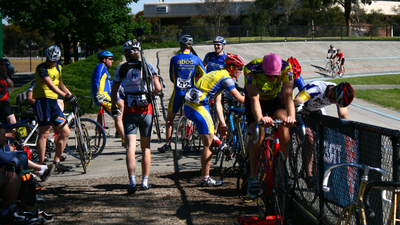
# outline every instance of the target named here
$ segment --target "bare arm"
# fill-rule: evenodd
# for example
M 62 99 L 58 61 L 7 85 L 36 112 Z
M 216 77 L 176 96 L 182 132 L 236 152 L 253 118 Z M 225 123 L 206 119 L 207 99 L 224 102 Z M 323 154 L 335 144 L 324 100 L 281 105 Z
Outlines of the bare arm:
M 347 108 L 343 108 L 337 107 L 338 109 L 337 108 L 339 118 L 346 119 L 348 120 L 349 119 L 348 112 Z
M 120 85 L 120 82 L 117 82 L 113 81 L 113 83 L 111 93 L 111 107 L 116 107 L 117 95 L 118 90 Z
M 259 101 L 259 97 L 258 90 L 256 86 L 252 84 L 246 84 L 246 89 L 250 100 L 251 110 L 256 122 L 259 122 L 263 116 L 262 113 L 261 106 Z
M 59 88 L 53 84 L 53 83 L 50 78 L 50 77 L 47 76 L 47 77 L 42 78 L 42 79 L 44 82 L 49 88 L 51 90 L 58 95 L 61 96 L 65 98 L 65 96 L 70 92 L 64 92 L 60 89 L 62 85 L 63 86 L 65 87 L 63 83 L 62 82 L 61 80 L 60 82 L 60 88 Z
M 14 86 L 14 84 L 12 80 L 7 76 L 6 79 L 8 86 L 8 88 L 13 88 Z
M 26 103 L 31 105 L 35 105 L 36 99 L 33 99 L 33 93 L 34 92 L 31 91 L 27 92 L 27 96 Z
M 285 122 L 289 123 L 293 123 L 295 120 L 295 108 L 293 98 L 293 81 L 288 81 L 283 83 L 282 90 L 284 97 L 286 110 L 287 112 L 287 119 L 285 119 Z
M 222 137 L 222 138 L 226 138 L 227 134 L 227 128 L 223 113 L 223 109 L 221 101 L 222 99 L 221 94 L 219 94 L 215 99 L 215 105 L 217 112 L 217 116 L 220 126 L 220 133 Z
M 241 104 L 244 104 L 245 98 L 243 95 L 241 95 L 239 91 L 235 88 L 228 92 L 233 98 Z
M 155 91 L 154 89 L 156 96 L 160 91 L 161 93 L 162 87 L 160 83 L 160 81 L 157 75 L 158 74 L 153 74 L 154 85 Z

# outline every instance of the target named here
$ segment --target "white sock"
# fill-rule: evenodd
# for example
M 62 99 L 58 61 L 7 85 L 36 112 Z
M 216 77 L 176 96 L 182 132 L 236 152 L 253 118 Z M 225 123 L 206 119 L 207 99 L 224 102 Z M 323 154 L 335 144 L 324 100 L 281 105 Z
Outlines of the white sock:
M 144 187 L 148 187 L 148 176 L 143 176 L 142 185 Z
M 204 181 L 208 180 L 209 179 L 209 175 L 201 177 L 201 180 Z
M 44 171 L 48 169 L 47 165 L 41 165 L 41 168 L 39 172 L 38 171 L 38 176 L 42 176 L 44 172 Z
M 129 178 L 130 182 L 130 186 L 136 186 L 135 175 L 130 175 Z

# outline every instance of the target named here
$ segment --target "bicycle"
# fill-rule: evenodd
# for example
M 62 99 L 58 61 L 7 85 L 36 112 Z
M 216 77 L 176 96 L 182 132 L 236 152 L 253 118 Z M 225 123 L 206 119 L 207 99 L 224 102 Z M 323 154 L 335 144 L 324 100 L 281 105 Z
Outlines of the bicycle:
M 272 127 L 273 135 L 266 135 L 262 153 L 258 167 L 258 178 L 260 181 L 260 189 L 259 196 L 257 199 L 260 219 L 264 219 L 273 212 L 276 224 L 284 224 L 287 210 L 289 197 L 288 196 L 289 191 L 288 187 L 289 181 L 285 158 L 279 147 L 279 136 L 278 127 L 284 123 L 282 120 L 273 120 L 273 125 Z M 256 136 L 253 143 L 257 143 L 259 139 L 259 125 L 263 123 L 259 121 L 256 125 L 255 132 Z M 272 204 L 272 209 L 270 208 Z
M 242 162 L 247 158 L 247 152 L 245 148 L 245 143 L 247 143 L 248 135 L 248 129 L 247 124 L 245 118 L 245 108 L 236 108 L 230 107 L 228 114 L 228 132 L 229 136 L 225 143 L 228 147 L 223 150 L 220 163 L 220 175 L 221 179 L 232 175 L 239 172 L 238 168 Z
M 368 194 L 365 198 L 365 203 L 364 200 L 364 196 L 368 193 L 371 188 L 379 189 L 384 191 L 382 195 L 383 200 L 388 201 L 385 196 L 386 196 L 386 191 L 391 191 L 395 192 L 395 201 L 390 208 L 392 213 L 388 219 L 388 224 L 392 224 L 397 219 L 394 218 L 397 208 L 398 198 L 399 188 L 400 182 L 382 181 L 377 181 L 369 182 L 368 174 L 370 170 L 376 171 L 381 175 L 389 179 L 389 175 L 385 170 L 378 168 L 372 167 L 365 165 L 350 163 L 340 163 L 342 164 L 337 164 L 330 167 L 325 171 L 324 175 L 322 188 L 324 192 L 328 193 L 332 190 L 328 186 L 329 177 L 330 177 L 332 170 L 341 167 L 354 167 L 360 169 L 364 171 L 359 184 L 358 191 L 355 202 L 350 203 L 344 207 L 337 221 L 337 224 L 367 224 L 366 210 L 368 211 L 372 217 L 375 216 L 374 212 L 370 208 L 368 200 Z M 397 188 L 390 187 L 395 185 Z
M 200 136 L 193 121 L 189 120 L 184 114 L 179 120 L 176 129 L 175 145 L 175 149 L 174 154 L 176 154 L 176 157 L 178 160 L 181 159 L 185 152 L 189 152 L 193 147 L 194 152 L 199 152 L 202 146 L 201 147 L 202 144 Z
M 334 78 L 338 75 L 340 79 L 341 78 L 343 77 L 345 73 L 345 69 L 344 64 L 342 68 L 342 73 L 338 74 L 339 70 L 340 66 L 341 65 L 337 64 L 333 67 L 332 72 L 332 77 Z
M 334 67 L 333 63 L 333 59 L 328 59 L 328 60 L 325 66 L 325 72 L 329 73 L 333 71 L 333 65 Z

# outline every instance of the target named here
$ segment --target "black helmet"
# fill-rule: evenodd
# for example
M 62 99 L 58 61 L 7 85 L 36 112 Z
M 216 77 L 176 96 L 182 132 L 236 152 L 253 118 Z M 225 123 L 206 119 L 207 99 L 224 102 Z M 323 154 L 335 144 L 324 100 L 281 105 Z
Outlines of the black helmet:
M 341 107 L 346 107 L 349 105 L 350 105 L 354 98 L 354 91 L 352 87 L 349 83 L 345 82 L 343 82 L 339 84 L 335 87 L 336 101 L 336 103 Z
M 330 44 L 330 48 L 333 48 L 335 46 L 331 45 Z

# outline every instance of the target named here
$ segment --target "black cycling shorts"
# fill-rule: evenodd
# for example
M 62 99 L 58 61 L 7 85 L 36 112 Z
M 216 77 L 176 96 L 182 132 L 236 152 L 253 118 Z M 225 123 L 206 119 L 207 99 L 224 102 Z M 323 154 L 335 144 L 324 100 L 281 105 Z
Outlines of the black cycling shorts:
M 260 100 L 260 103 L 262 110 L 263 117 L 264 116 L 269 115 L 267 116 L 273 117 L 272 116 L 276 110 L 281 109 L 285 109 L 285 105 L 283 97 L 284 96 L 280 93 L 274 99 L 266 101 Z M 255 122 L 255 119 L 252 113 L 249 96 L 245 96 L 245 102 L 246 120 L 249 125 L 254 122 Z

